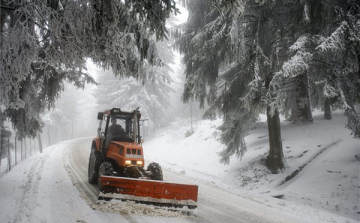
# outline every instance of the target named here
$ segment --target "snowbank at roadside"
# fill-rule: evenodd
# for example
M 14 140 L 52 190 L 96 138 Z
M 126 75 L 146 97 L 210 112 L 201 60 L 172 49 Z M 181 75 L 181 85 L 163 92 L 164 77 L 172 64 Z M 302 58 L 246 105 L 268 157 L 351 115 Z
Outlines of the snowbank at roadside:
M 24 160 L 13 168 L 11 171 L 0 178 L 0 222 L 32 222 L 36 223 L 41 222 L 74 222 L 75 219 L 78 222 L 87 222 L 93 219 L 101 220 L 80 196 L 77 190 L 73 185 L 63 166 L 62 159 L 63 148 L 65 148 L 71 141 L 66 141 L 50 147 L 46 148 L 42 154 L 36 154 Z
M 220 119 L 214 121 L 206 120 L 198 120 L 193 127 L 194 131 L 191 135 L 191 128 L 189 120 L 178 120 L 171 126 L 157 131 L 151 138 L 146 140 L 144 144 L 146 159 L 160 163 L 162 167 L 216 187 L 222 187 L 240 193 L 244 191 L 250 192 L 257 196 L 269 196 L 280 195 L 283 200 L 295 203 L 348 218 L 360 221 L 359 173 L 360 169 L 360 141 L 352 138 L 349 130 L 345 128 L 347 119 L 340 110 L 333 114 L 333 120 L 324 120 L 321 112 L 314 113 L 314 123 L 307 125 L 294 125 L 286 121 L 282 122 L 282 135 L 284 156 L 286 161 L 286 168 L 281 174 L 271 174 L 266 168 L 263 161 L 268 151 L 268 136 L 266 123 L 260 120 L 256 129 L 252 130 L 245 139 L 247 144 L 248 150 L 242 160 L 232 156 L 230 164 L 226 166 L 218 162 L 220 158 L 217 154 L 225 147 L 219 141 L 220 132 L 216 129 L 221 123 Z M 295 177 L 288 181 L 284 179 L 300 167 L 304 167 Z

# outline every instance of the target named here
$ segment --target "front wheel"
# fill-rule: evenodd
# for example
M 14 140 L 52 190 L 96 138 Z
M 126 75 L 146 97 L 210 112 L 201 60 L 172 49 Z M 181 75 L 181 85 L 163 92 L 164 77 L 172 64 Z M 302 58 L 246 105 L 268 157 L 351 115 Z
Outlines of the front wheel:
M 113 176 L 114 174 L 114 170 L 112 164 L 109 162 L 102 162 L 99 168 L 98 181 L 98 186 L 100 190 L 100 191 L 105 192 L 103 191 L 102 191 L 100 176 Z
M 109 176 L 113 176 L 114 174 L 114 170 L 112 164 L 109 162 L 102 162 L 99 168 L 99 174 L 102 175 Z
M 89 156 L 88 174 L 88 179 L 89 183 L 93 184 L 97 183 L 98 179 L 100 163 L 100 157 L 94 153 L 96 149 L 94 144 L 93 144 L 91 149 L 90 158 Z
M 161 167 L 159 164 L 154 162 L 155 163 L 150 163 L 147 168 L 147 172 L 151 173 L 150 174 L 150 178 L 153 180 L 158 180 L 162 181 L 163 179 L 163 175 Z

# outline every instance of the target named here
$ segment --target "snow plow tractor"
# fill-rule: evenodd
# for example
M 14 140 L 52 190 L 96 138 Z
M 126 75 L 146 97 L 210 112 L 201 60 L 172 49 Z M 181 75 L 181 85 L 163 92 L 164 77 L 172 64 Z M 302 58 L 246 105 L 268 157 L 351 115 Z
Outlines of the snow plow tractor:
M 118 108 L 111 109 L 98 113 L 98 120 L 100 120 L 97 137 L 93 139 L 89 160 L 88 169 L 88 181 L 93 184 L 98 184 L 99 190 L 99 199 L 110 200 L 110 199 L 131 200 L 140 203 L 151 204 L 170 207 L 181 207 L 186 206 L 191 209 L 196 208 L 198 189 L 198 185 L 190 185 L 164 182 L 163 177 L 162 170 L 159 164 L 154 162 L 149 164 L 146 169 L 140 133 L 140 121 L 141 115 L 138 109 L 130 112 L 122 110 Z

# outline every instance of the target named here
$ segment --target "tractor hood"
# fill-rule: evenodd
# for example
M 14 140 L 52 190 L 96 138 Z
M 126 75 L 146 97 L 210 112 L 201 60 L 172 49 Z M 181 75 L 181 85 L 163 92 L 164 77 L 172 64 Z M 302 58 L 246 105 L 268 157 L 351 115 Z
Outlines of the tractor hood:
M 124 147 L 125 148 L 134 148 L 139 149 L 143 147 L 141 146 L 135 142 L 127 142 L 115 141 L 111 141 L 111 144 L 113 144 Z

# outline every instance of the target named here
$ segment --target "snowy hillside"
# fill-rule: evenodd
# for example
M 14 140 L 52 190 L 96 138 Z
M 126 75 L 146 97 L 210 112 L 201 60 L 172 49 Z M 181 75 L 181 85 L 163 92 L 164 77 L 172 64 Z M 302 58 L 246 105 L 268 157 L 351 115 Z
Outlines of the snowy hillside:
M 193 135 L 188 136 L 191 128 L 189 120 L 178 120 L 170 127 L 160 130 L 144 143 L 146 157 L 150 160 L 159 162 L 163 168 L 188 176 L 199 182 L 210 184 L 219 187 L 224 187 L 240 195 L 244 190 L 257 196 L 279 196 L 285 200 L 360 221 L 360 187 L 359 182 L 360 160 L 360 141 L 352 138 L 349 130 L 345 128 L 346 118 L 341 110 L 333 114 L 333 120 L 323 120 L 323 113 L 319 112 L 314 114 L 314 124 L 308 125 L 294 125 L 285 121 L 282 122 L 282 135 L 284 154 L 287 167 L 285 171 L 280 174 L 271 174 L 262 163 L 268 150 L 268 140 L 266 123 L 262 120 L 257 124 L 257 128 L 251 131 L 245 139 L 247 143 L 248 150 L 241 161 L 234 156 L 228 166 L 219 163 L 219 156 L 215 155 L 224 148 L 217 140 L 219 132 L 216 128 L 221 124 L 221 120 L 212 121 L 204 120 L 196 122 Z M 285 183 L 285 179 L 300 167 L 304 168 L 295 176 Z

